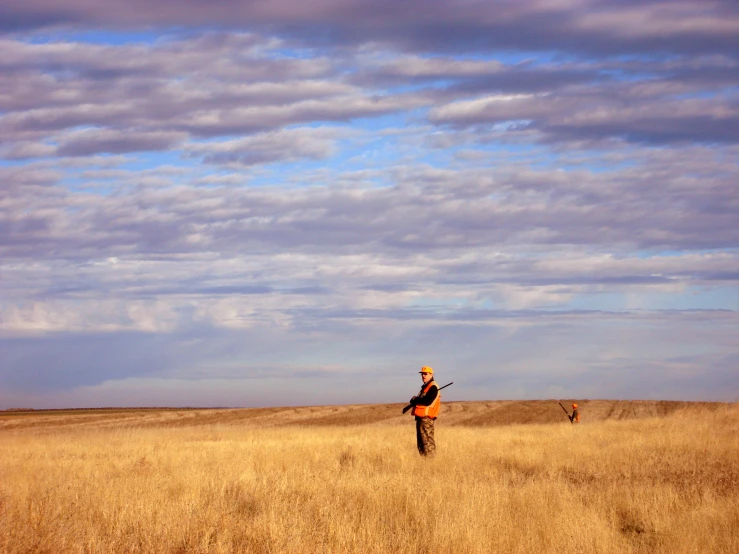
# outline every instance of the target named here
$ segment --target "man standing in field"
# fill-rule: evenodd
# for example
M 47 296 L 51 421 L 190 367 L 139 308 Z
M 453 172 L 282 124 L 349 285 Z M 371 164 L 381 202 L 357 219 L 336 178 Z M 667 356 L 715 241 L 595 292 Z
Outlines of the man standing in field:
M 434 380 L 432 367 L 424 366 L 419 373 L 421 374 L 423 384 L 418 396 L 411 398 L 410 403 L 413 407 L 413 414 L 415 417 L 416 427 L 417 445 L 419 452 L 422 456 L 429 457 L 435 456 L 436 450 L 434 435 L 434 423 L 438 415 L 440 406 L 440 395 L 438 386 Z
M 572 424 L 573 423 L 578 423 L 580 422 L 580 418 L 578 409 L 578 405 L 573 403 L 572 406 L 573 412 L 570 418 Z

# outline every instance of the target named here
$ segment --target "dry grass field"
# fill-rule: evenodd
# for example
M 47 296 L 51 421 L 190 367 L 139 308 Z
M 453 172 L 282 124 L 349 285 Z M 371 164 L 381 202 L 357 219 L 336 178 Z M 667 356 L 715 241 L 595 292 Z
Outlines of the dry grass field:
M 181 553 L 190 552 L 323 553 L 541 553 L 739 553 L 739 409 L 736 405 L 598 401 L 580 402 L 583 423 L 571 426 L 555 402 L 459 402 L 446 404 L 437 426 L 438 458 L 426 461 L 417 455 L 412 417 L 400 417 L 400 405 L 285 408 L 242 410 L 101 410 L 0 413 L 0 553 Z

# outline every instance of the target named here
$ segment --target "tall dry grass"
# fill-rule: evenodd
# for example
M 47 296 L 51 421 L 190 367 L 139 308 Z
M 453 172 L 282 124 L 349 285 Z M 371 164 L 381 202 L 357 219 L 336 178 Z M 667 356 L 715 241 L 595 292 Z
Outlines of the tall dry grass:
M 204 427 L 120 428 L 66 427 L 53 434 L 32 428 L 0 432 L 0 553 L 128 552 L 387 553 L 569 553 L 739 553 L 739 410 L 734 406 L 712 412 L 675 414 L 664 418 L 572 425 L 560 424 L 475 428 L 437 426 L 438 457 L 430 461 L 417 456 L 412 419 L 403 426 L 245 428 L 216 424 Z

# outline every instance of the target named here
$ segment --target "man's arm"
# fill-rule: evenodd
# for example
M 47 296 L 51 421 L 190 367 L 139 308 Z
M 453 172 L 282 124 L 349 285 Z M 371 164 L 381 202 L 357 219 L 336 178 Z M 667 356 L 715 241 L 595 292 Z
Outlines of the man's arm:
M 426 406 L 430 406 L 434 402 L 437 397 L 439 393 L 438 387 L 435 383 L 428 391 L 425 395 L 421 397 L 416 397 L 414 405 Z

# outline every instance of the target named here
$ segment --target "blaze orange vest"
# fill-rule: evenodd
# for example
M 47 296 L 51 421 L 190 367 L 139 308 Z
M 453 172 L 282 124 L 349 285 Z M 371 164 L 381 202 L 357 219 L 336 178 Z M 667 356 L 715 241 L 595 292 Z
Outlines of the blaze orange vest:
M 436 397 L 432 404 L 428 406 L 416 405 L 414 408 L 413 415 L 421 417 L 427 416 L 432 418 L 436 418 L 440 410 L 440 402 L 441 394 L 439 391 Z M 431 386 L 438 385 L 432 380 L 426 385 L 422 391 L 422 396 L 426 394 L 430 390 Z

